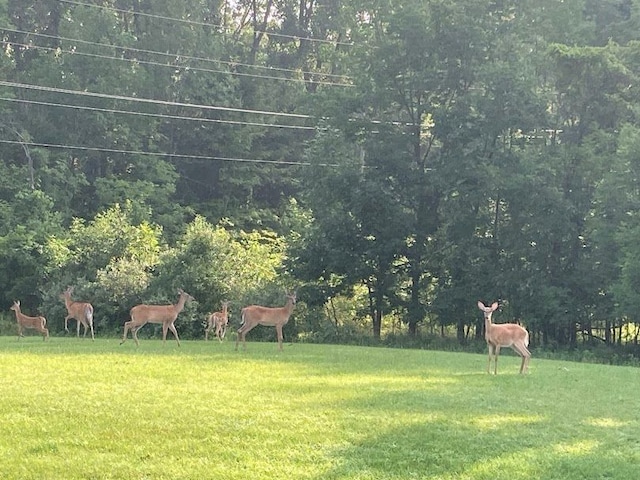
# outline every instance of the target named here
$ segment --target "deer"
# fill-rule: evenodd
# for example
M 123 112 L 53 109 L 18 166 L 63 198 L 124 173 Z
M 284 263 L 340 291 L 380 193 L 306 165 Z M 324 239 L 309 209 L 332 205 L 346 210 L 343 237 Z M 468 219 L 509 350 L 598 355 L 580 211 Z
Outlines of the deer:
M 124 323 L 124 329 L 123 338 L 120 345 L 126 342 L 129 330 L 131 330 L 133 339 L 138 347 L 139 345 L 137 331 L 142 327 L 148 323 L 162 324 L 163 336 L 163 344 L 166 344 L 167 331 L 170 329 L 180 347 L 180 340 L 174 323 L 178 315 L 183 309 L 187 300 L 195 300 L 192 296 L 180 289 L 178 289 L 179 298 L 177 304 L 163 305 L 150 305 L 142 304 L 134 306 L 130 311 L 131 320 Z
M 49 332 L 46 326 L 46 319 L 42 316 L 33 317 L 25 315 L 21 312 L 20 301 L 14 301 L 14 304 L 9 308 L 15 312 L 18 326 L 18 339 L 23 336 L 23 329 L 33 329 L 39 332 L 43 335 L 43 340 L 49 339 Z
M 215 327 L 215 334 L 221 343 L 225 336 L 228 323 L 228 307 L 230 302 L 224 301 L 222 304 L 222 311 L 215 312 L 210 314 L 207 319 L 207 326 L 205 329 L 205 340 L 208 341 L 208 336 L 210 331 Z
M 90 328 L 92 342 L 95 341 L 93 322 L 93 307 L 90 303 L 74 301 L 70 298 L 73 291 L 73 287 L 69 287 L 59 296 L 65 301 L 65 305 L 68 313 L 65 319 L 64 327 L 66 332 L 69 332 L 68 327 L 68 319 L 75 319 L 77 322 L 77 338 L 79 338 L 80 328 L 81 324 L 84 328 L 84 333 L 83 338 L 86 338 L 87 332 Z
M 296 302 L 296 292 L 286 294 L 287 300 L 286 304 L 282 307 L 267 307 L 256 305 L 251 305 L 243 308 L 241 312 L 241 326 L 237 331 L 238 335 L 236 339 L 235 351 L 238 350 L 239 341 L 242 340 L 243 347 L 246 351 L 246 334 L 258 325 L 275 326 L 277 334 L 277 338 L 280 352 L 283 350 L 282 343 L 283 339 L 282 328 L 287 323 L 294 309 Z
M 522 357 L 522 361 L 520 369 L 520 374 L 528 373 L 528 365 L 531 355 L 528 349 L 529 341 L 529 334 L 527 330 L 516 323 L 492 324 L 492 314 L 498 307 L 498 303 L 494 302 L 490 307 L 485 306 L 481 301 L 477 301 L 478 308 L 484 313 L 485 327 L 485 338 L 488 346 L 489 354 L 487 373 L 491 374 L 491 362 L 493 356 L 494 362 L 494 374 L 497 375 L 497 362 L 499 353 L 501 347 L 509 347 Z

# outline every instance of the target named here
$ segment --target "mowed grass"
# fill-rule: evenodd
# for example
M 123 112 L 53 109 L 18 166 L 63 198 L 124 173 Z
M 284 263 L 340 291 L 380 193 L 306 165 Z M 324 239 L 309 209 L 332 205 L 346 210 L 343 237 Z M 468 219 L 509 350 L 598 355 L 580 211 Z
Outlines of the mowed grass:
M 529 376 L 518 376 L 519 359 L 505 354 L 500 357 L 498 376 L 486 375 L 486 355 L 324 345 L 289 344 L 279 353 L 275 343 L 248 343 L 246 352 L 234 352 L 232 342 L 185 341 L 179 349 L 174 341 L 142 340 L 138 349 L 132 341 L 120 346 L 117 339 L 82 340 L 52 337 L 47 343 L 36 337 L 0 337 L 0 476 L 9 479 L 319 479 L 640 479 L 640 369 L 532 359 Z

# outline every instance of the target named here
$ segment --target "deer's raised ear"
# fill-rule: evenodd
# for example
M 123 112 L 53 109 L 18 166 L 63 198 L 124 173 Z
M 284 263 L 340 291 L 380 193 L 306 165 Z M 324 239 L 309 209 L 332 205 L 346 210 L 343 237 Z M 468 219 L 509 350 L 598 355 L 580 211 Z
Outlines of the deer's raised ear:
M 495 311 L 498 307 L 498 302 L 494 302 L 491 306 L 491 311 Z
M 479 302 L 478 300 L 477 305 L 479 309 L 484 311 L 486 307 L 485 306 L 480 300 Z

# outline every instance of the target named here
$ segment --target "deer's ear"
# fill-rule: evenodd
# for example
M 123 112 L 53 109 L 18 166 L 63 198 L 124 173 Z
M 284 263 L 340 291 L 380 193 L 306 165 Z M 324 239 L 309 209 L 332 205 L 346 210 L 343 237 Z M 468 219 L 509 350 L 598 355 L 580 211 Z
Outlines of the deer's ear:
M 498 307 L 498 302 L 494 302 L 491 306 L 491 311 L 495 311 Z

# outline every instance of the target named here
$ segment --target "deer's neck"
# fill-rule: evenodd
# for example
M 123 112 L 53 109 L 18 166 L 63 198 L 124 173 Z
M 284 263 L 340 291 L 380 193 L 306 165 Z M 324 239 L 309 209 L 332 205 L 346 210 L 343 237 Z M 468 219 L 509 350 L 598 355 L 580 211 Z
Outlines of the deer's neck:
M 288 299 L 286 305 L 285 304 L 285 309 L 290 316 L 293 311 L 295 306 L 295 305 L 291 299 Z
M 485 329 L 486 335 L 490 335 L 489 334 L 492 328 L 492 325 L 491 314 L 490 314 L 485 317 Z
M 178 313 L 182 311 L 185 305 L 187 297 L 185 296 L 187 295 L 181 295 L 179 299 L 177 304 L 175 305 L 175 309 Z

